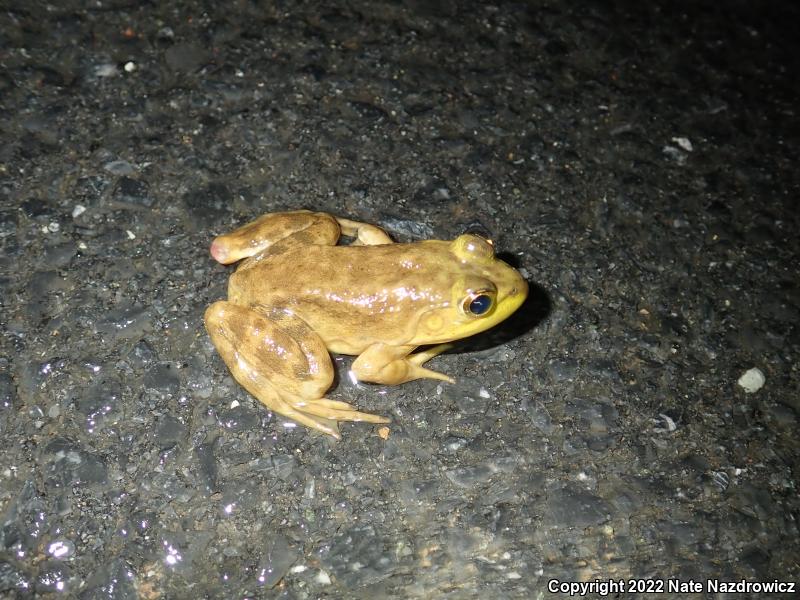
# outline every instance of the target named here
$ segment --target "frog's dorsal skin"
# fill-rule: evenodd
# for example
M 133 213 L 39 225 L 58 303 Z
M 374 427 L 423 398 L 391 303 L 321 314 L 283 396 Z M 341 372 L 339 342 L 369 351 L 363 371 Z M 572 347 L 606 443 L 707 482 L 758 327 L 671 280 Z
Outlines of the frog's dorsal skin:
M 387 384 L 397 384 L 423 377 L 452 381 L 448 376 L 423 368 L 423 363 L 450 347 L 449 343 L 492 327 L 513 313 L 527 297 L 528 285 L 516 270 L 495 257 L 491 244 L 478 236 L 466 234 L 453 241 L 434 240 L 395 245 L 381 228 L 320 213 L 299 211 L 269 214 L 213 241 L 210 253 L 225 264 L 243 260 L 229 281 L 228 300 L 215 303 L 206 311 L 206 326 L 214 343 L 236 379 L 271 410 L 338 438 L 338 420 L 386 423 L 388 419 L 357 411 L 348 404 L 323 398 L 333 380 L 333 368 L 328 351 L 357 356 L 351 370 L 359 380 Z M 355 238 L 353 245 L 337 246 L 341 233 Z M 414 354 L 416 347 L 433 344 L 437 346 Z

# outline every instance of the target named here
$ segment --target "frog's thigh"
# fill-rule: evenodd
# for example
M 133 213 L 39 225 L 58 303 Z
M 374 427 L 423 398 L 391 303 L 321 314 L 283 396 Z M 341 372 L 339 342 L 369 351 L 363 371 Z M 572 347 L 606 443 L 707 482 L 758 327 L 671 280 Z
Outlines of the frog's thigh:
M 453 379 L 447 375 L 421 367 L 425 362 L 449 348 L 450 344 L 442 344 L 417 353 L 411 354 L 415 346 L 391 346 L 378 343 L 367 348 L 353 363 L 352 370 L 359 380 L 364 381 L 387 384 L 398 384 L 421 378 L 428 378 L 446 381 L 453 383 Z
M 329 214 L 302 210 L 296 211 L 266 214 L 253 221 L 242 226 L 230 233 L 218 236 L 212 243 L 210 251 L 213 257 L 220 263 L 229 264 L 245 258 L 254 256 L 269 249 L 277 243 L 283 241 L 282 247 L 301 245 L 335 245 L 340 237 L 340 228 L 335 218 Z
M 383 229 L 374 225 L 342 218 L 336 217 L 338 223 L 343 234 L 347 236 L 356 238 L 352 245 L 375 245 L 392 244 L 393 240 L 387 235 Z
M 322 341 L 304 321 L 282 310 L 260 312 L 225 301 L 219 301 L 210 306 L 205 313 L 206 327 L 214 344 L 236 380 L 248 391 L 274 412 L 338 438 L 338 420 L 380 422 L 388 422 L 384 418 L 357 411 L 346 403 L 326 399 L 322 396 L 332 383 L 334 371 L 330 357 Z

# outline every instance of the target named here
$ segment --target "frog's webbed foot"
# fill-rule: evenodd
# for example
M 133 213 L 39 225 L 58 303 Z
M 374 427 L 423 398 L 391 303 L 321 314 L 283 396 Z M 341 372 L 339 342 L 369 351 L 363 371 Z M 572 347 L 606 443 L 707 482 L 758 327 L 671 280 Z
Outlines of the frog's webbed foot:
M 413 354 L 414 346 L 390 346 L 378 343 L 367 348 L 353 363 L 352 370 L 358 379 L 362 381 L 394 385 L 422 378 L 435 379 L 455 383 L 452 378 L 444 374 L 422 367 L 424 363 L 452 347 L 452 344 L 440 344 Z
M 332 436 L 341 439 L 338 426 L 338 422 L 334 419 L 327 418 L 306 410 L 307 403 L 296 403 L 283 397 L 279 392 L 270 386 L 264 385 L 256 391 L 247 390 L 252 394 L 269 409 L 300 424 Z
M 303 424 L 321 431 L 339 439 L 338 421 L 367 422 L 375 424 L 381 424 L 391 422 L 387 418 L 357 410 L 351 405 L 343 402 L 323 398 L 314 400 L 299 400 L 292 405 L 291 409 L 292 415 L 285 414 Z
M 286 399 L 273 390 L 257 395 L 260 401 L 273 411 L 308 427 L 340 439 L 338 422 L 342 421 L 365 422 L 380 424 L 391 422 L 387 418 L 356 410 L 353 406 L 343 402 L 323 398 L 314 400 Z M 263 398 L 269 396 L 271 391 L 272 396 L 269 402 Z
M 337 222 L 336 218 L 326 213 L 317 213 L 305 210 L 265 214 L 257 219 L 238 228 L 232 232 L 216 237 L 211 245 L 210 251 L 215 260 L 223 264 L 230 264 L 242 259 L 256 256 L 268 251 L 280 242 L 282 248 L 298 245 L 335 245 L 340 237 L 340 226 Z
M 287 311 L 276 309 L 266 314 L 226 301 L 213 303 L 206 311 L 205 318 L 206 327 L 215 346 L 234 377 L 245 389 L 271 410 L 288 418 L 332 436 L 339 438 L 338 421 L 363 421 L 373 423 L 387 423 L 387 418 L 358 411 L 349 404 L 324 398 L 324 393 L 332 384 L 334 371 L 330 356 L 321 339 L 304 321 Z

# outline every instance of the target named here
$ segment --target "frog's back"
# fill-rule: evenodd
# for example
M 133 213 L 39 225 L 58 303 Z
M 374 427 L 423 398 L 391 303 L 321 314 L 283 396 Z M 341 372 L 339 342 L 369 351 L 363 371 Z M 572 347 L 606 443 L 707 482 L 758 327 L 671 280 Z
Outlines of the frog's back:
M 446 249 L 449 242 L 427 241 L 408 244 L 392 244 L 373 246 L 328 246 L 316 245 L 288 249 L 280 254 L 268 255 L 232 275 L 229 285 L 229 300 L 238 304 L 265 308 L 290 308 L 318 333 L 329 348 L 337 352 L 358 353 L 371 343 L 379 342 L 399 344 L 412 337 L 419 317 L 432 307 L 439 307 L 450 301 L 449 269 L 441 262 L 450 256 Z

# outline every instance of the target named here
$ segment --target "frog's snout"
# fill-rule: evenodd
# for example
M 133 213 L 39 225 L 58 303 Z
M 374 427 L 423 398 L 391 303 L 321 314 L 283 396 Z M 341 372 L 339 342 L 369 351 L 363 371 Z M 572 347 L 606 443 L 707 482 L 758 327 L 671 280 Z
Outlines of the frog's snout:
M 529 286 L 527 281 L 519 275 L 517 280 L 514 283 L 508 293 L 507 298 L 513 305 L 513 307 L 509 313 L 514 312 L 517 308 L 523 304 L 527 297 L 529 292 Z
M 529 288 L 528 282 L 524 278 L 520 277 L 519 282 L 513 288 L 511 294 L 513 296 L 519 295 L 523 301 L 528 296 Z

